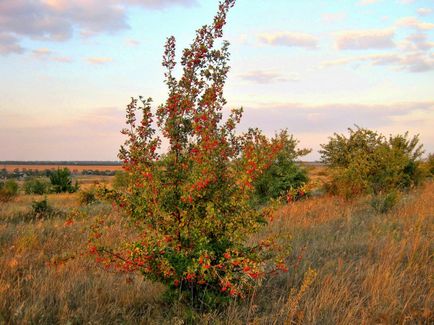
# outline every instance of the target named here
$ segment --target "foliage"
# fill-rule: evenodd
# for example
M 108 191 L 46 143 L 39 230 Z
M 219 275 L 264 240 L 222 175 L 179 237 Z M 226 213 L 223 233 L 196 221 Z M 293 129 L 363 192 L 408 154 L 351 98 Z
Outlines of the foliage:
M 71 172 L 66 168 L 60 169 L 60 168 L 53 172 L 50 172 L 49 177 L 52 185 L 52 189 L 55 193 L 59 193 L 66 192 L 72 193 L 77 191 L 79 187 L 77 181 L 74 186 L 73 184 L 72 186 L 72 181 Z
M 381 195 L 374 196 L 371 200 L 371 205 L 377 212 L 382 213 L 386 213 L 390 211 L 393 207 L 395 207 L 399 200 L 399 193 L 396 191 L 391 190 L 391 192 Z
M 270 140 L 257 129 L 252 129 L 243 136 L 237 136 L 234 131 L 242 116 L 242 109 L 234 109 L 224 122 L 222 111 L 226 101 L 223 96 L 223 89 L 228 71 L 228 42 L 224 41 L 219 49 L 215 47 L 215 41 L 222 36 L 222 28 L 225 24 L 227 12 L 234 4 L 236 0 L 226 0 L 220 3 L 219 10 L 211 26 L 205 25 L 197 31 L 195 40 L 183 53 L 181 60 L 183 74 L 178 80 L 174 77 L 175 59 L 175 37 L 168 38 L 163 58 L 163 63 L 169 95 L 167 101 L 159 107 L 154 116 L 151 107 L 152 99 L 133 99 L 127 108 L 127 128 L 122 131 L 128 137 L 119 154 L 129 175 L 127 191 L 106 191 L 106 196 L 112 198 L 132 221 L 137 233 L 136 239 L 128 241 L 126 250 L 115 251 L 108 248 L 92 246 L 90 251 L 99 255 L 100 261 L 126 271 L 140 271 L 146 278 L 166 284 L 177 297 L 187 297 L 193 305 L 204 307 L 221 303 L 231 297 L 243 297 L 248 289 L 255 285 L 261 276 L 278 268 L 286 269 L 282 259 L 275 257 L 273 266 L 266 264 L 277 244 L 269 240 L 247 245 L 246 239 L 262 226 L 270 211 L 251 209 L 250 199 L 254 190 L 253 182 L 271 165 L 282 146 L 278 138 Z M 162 135 L 168 140 L 169 148 L 164 156 L 158 153 L 161 140 L 156 134 L 154 119 Z M 93 237 L 98 238 L 102 235 L 96 230 Z
M 39 216 L 47 214 L 51 212 L 52 210 L 52 209 L 48 203 L 46 196 L 43 200 L 37 201 L 33 201 L 32 204 L 32 210 L 35 215 Z
M 374 131 L 358 127 L 354 130 L 350 128 L 348 138 L 344 135 L 334 134 L 327 144 L 321 145 L 322 161 L 332 168 L 332 180 L 329 186 L 330 190 L 347 198 L 364 193 L 370 193 L 377 195 L 396 189 L 404 189 L 420 184 L 422 177 L 420 166 L 420 158 L 423 152 L 417 135 L 409 139 L 408 134 L 386 137 Z
M 79 201 L 81 205 L 88 205 L 94 203 L 98 201 L 96 196 L 97 196 L 95 187 L 93 187 L 88 190 L 83 190 L 79 191 Z
M 113 184 L 113 188 L 117 190 L 122 190 L 127 188 L 129 183 L 129 174 L 123 171 L 116 171 L 114 177 Z
M 49 192 L 49 183 L 43 180 L 35 178 L 30 178 L 25 180 L 24 185 L 24 192 L 27 194 L 37 194 L 41 195 L 45 194 Z
M 425 162 L 426 167 L 429 175 L 434 176 L 434 154 L 432 153 L 430 153 L 427 158 Z
M 286 198 L 290 195 L 295 198 L 294 193 L 299 191 L 308 180 L 307 171 L 295 163 L 297 159 L 309 153 L 311 149 L 297 149 L 298 140 L 293 137 L 293 135 L 289 135 L 287 130 L 282 130 L 276 137 L 275 141 L 279 142 L 282 146 L 275 159 L 259 178 L 254 182 L 255 190 L 253 200 L 254 205 L 264 205 L 272 199 Z
M 10 200 L 18 194 L 19 187 L 18 186 L 17 182 L 13 180 L 8 180 L 4 182 L 0 180 L 0 202 L 5 202 Z

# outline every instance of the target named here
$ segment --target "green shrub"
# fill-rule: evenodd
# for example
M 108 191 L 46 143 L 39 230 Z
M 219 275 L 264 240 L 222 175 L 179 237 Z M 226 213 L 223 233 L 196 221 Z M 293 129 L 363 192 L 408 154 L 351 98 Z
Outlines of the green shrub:
M 371 201 L 371 205 L 377 212 L 382 213 L 386 213 L 390 211 L 393 207 L 395 207 L 399 200 L 399 193 L 396 191 L 392 191 L 388 193 L 383 195 L 377 195 L 372 197 Z
M 285 130 L 280 132 L 277 136 L 278 141 L 282 144 L 282 148 L 276 156 L 275 160 L 271 164 L 258 179 L 254 182 L 255 190 L 252 201 L 254 205 L 264 205 L 272 199 L 286 198 L 294 193 L 299 189 L 301 189 L 308 180 L 307 171 L 299 166 L 296 162 L 297 159 L 307 154 L 312 150 L 308 149 L 297 149 L 298 140 L 294 139 L 293 135 L 289 135 L 287 130 Z
M 35 178 L 26 179 L 24 183 L 24 192 L 27 194 L 37 194 L 41 195 L 45 194 L 49 192 L 49 183 L 43 180 Z
M 43 200 L 37 201 L 33 201 L 32 204 L 32 210 L 35 215 L 39 216 L 49 214 L 52 210 L 51 206 L 49 205 L 46 196 Z
M 429 154 L 425 162 L 426 166 L 427 166 L 427 170 L 429 174 L 429 175 L 434 176 L 434 154 L 430 153 L 432 154 Z
M 66 168 L 60 169 L 60 168 L 56 170 L 58 171 L 50 172 L 49 176 L 51 183 L 53 192 L 58 193 L 67 192 L 72 193 L 77 191 L 79 187 L 77 181 L 73 187 L 72 183 L 72 179 L 71 172 Z
M 113 184 L 113 188 L 117 190 L 123 190 L 127 188 L 129 183 L 129 177 L 127 173 L 123 171 L 116 171 L 114 177 Z
M 418 135 L 408 139 L 408 134 L 391 136 L 388 139 L 379 133 L 358 127 L 354 130 L 349 128 L 349 137 L 337 134 L 330 138 L 329 143 L 321 145 L 321 151 L 322 161 L 331 168 L 331 182 L 327 187 L 334 193 L 349 198 L 357 195 L 370 193 L 376 195 L 387 193 L 391 191 L 409 188 L 421 184 L 423 172 L 420 167 L 420 158 L 423 153 L 422 147 L 419 143 Z
M 0 182 L 0 201 L 1 201 L 5 202 L 10 200 L 18 194 L 19 187 L 17 182 L 14 180 L 8 180 L 4 182 Z
M 95 188 L 92 188 L 88 190 L 81 190 L 79 193 L 79 201 L 81 205 L 88 205 L 94 203 L 98 201 L 96 196 L 96 192 Z

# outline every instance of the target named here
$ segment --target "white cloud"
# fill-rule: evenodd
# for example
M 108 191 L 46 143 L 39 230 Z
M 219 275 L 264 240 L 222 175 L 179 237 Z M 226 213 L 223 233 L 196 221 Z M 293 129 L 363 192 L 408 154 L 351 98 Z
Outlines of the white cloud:
M 40 58 L 49 56 L 52 53 L 50 49 L 44 48 L 39 48 L 32 51 L 32 52 L 35 57 Z
M 86 59 L 86 60 L 89 64 L 98 65 L 112 62 L 113 60 L 112 58 L 106 57 L 90 57 Z
M 420 16 L 427 16 L 431 14 L 432 14 L 433 10 L 430 8 L 419 8 L 418 7 L 417 12 Z
M 340 22 L 346 19 L 347 15 L 345 12 L 337 12 L 333 13 L 323 13 L 321 17 L 324 22 L 329 23 L 333 23 Z
M 415 17 L 403 17 L 396 22 L 396 25 L 400 27 L 406 27 L 413 28 L 419 30 L 429 30 L 434 29 L 434 23 L 429 23 L 423 22 L 419 20 Z
M 129 6 L 139 6 L 146 9 L 160 10 L 172 6 L 192 6 L 197 4 L 196 0 L 79 0 L 13 0 L 9 1 L 0 1 L 0 54 L 21 53 L 25 50 L 19 44 L 22 38 L 27 38 L 39 40 L 62 41 L 70 39 L 76 30 L 82 37 L 87 37 L 102 33 L 112 33 L 129 28 L 127 20 L 127 10 Z
M 299 81 L 299 76 L 294 74 L 294 75 L 288 77 L 279 73 L 274 72 L 270 71 L 262 71 L 256 70 L 254 71 L 250 71 L 239 75 L 241 79 L 257 83 L 265 84 L 279 82 L 295 81 Z
M 19 43 L 19 41 L 15 36 L 4 33 L 0 33 L 0 54 L 4 55 L 13 54 L 11 53 L 19 54 L 24 52 L 25 50 Z
M 135 47 L 139 45 L 140 43 L 141 42 L 135 39 L 126 39 L 125 42 L 127 45 L 127 46 L 131 47 Z
M 315 105 L 311 104 L 288 102 L 265 103 L 245 108 L 241 126 L 244 130 L 254 125 L 270 136 L 274 134 L 276 130 L 287 128 L 295 137 L 301 141 L 301 146 L 313 148 L 314 152 L 305 158 L 309 160 L 320 158 L 317 152 L 320 143 L 326 143 L 328 137 L 334 133 L 346 132 L 348 127 L 356 125 L 376 130 L 386 135 L 391 134 L 401 134 L 408 130 L 412 134 L 420 134 L 422 142 L 428 152 L 434 151 L 434 135 L 431 128 L 434 123 L 434 102 L 393 102 L 386 104 L 361 104 L 353 102 L 341 103 L 328 103 Z
M 162 9 L 173 6 L 181 6 L 190 7 L 198 4 L 196 0 L 127 0 L 123 1 L 116 1 L 118 2 L 125 2 L 129 4 L 134 5 L 142 6 L 149 9 Z
M 72 58 L 65 56 L 59 56 L 51 50 L 47 48 L 40 48 L 32 50 L 32 53 L 33 57 L 39 60 L 46 60 L 54 62 L 63 63 L 68 63 L 72 62 Z
M 358 2 L 360 3 L 358 4 L 365 6 L 365 5 L 369 5 L 374 4 L 379 2 L 381 0 L 362 0 Z
M 317 48 L 318 43 L 318 39 L 314 36 L 310 34 L 298 32 L 278 32 L 274 33 L 263 33 L 258 36 L 259 40 L 264 43 L 276 46 L 301 47 L 311 49 Z
M 394 33 L 394 29 L 382 29 L 380 30 L 361 30 L 345 31 L 339 32 L 335 34 L 335 41 L 337 49 L 342 50 L 354 50 L 377 49 L 383 49 L 396 47 L 393 41 Z
M 62 63 L 69 63 L 73 61 L 73 59 L 69 57 L 65 56 L 56 56 L 58 57 L 53 57 L 52 56 L 51 61 Z
M 409 53 L 407 54 L 377 54 L 344 58 L 322 62 L 319 68 L 325 68 L 334 66 L 345 65 L 353 63 L 362 63 L 364 62 L 374 66 L 390 66 L 395 69 L 400 70 L 417 73 L 426 72 L 434 70 L 434 58 L 432 55 L 425 53 Z
M 432 42 L 428 40 L 428 36 L 424 33 L 418 32 L 420 33 L 415 33 L 410 35 L 402 42 L 401 43 L 401 48 L 408 51 L 428 51 L 432 48 L 434 47 L 434 42 Z

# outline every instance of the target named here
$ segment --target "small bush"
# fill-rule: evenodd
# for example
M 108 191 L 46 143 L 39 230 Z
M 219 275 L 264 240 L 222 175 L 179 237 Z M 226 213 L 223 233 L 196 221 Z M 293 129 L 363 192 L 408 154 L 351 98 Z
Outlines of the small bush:
M 388 193 L 387 194 L 374 196 L 371 200 L 371 205 L 377 212 L 382 213 L 386 213 L 390 211 L 399 201 L 399 193 L 396 191 L 392 191 Z
M 98 201 L 96 197 L 96 192 L 95 188 L 91 188 L 90 190 L 81 190 L 79 193 L 79 201 L 81 205 L 88 205 L 94 203 Z
M 49 176 L 51 183 L 52 187 L 52 191 L 56 193 L 68 192 L 71 193 L 76 192 L 79 188 L 77 181 L 74 186 L 73 184 L 72 186 L 72 180 L 71 173 L 68 168 L 63 168 L 53 172 L 50 172 Z
M 259 178 L 254 182 L 255 190 L 252 201 L 254 205 L 264 205 L 272 199 L 285 199 L 289 195 L 291 195 L 298 191 L 308 180 L 307 171 L 296 164 L 296 159 L 307 154 L 312 150 L 306 149 L 297 149 L 298 140 L 294 139 L 293 135 L 289 135 L 287 131 L 285 130 L 280 132 L 276 138 L 282 144 L 282 148 L 277 155 L 275 159 Z
M 0 182 L 0 201 L 1 201 L 5 202 L 10 200 L 18 194 L 18 192 L 19 188 L 17 182 L 14 180 L 8 180 L 4 182 Z
M 32 210 L 35 215 L 38 216 L 49 214 L 52 210 L 51 206 L 49 205 L 46 196 L 43 200 L 37 201 L 33 201 L 32 204 Z
M 24 192 L 27 194 L 36 194 L 41 195 L 45 194 L 49 192 L 49 183 L 43 180 L 35 178 L 30 178 L 25 181 L 24 186 Z
M 114 177 L 113 184 L 113 188 L 116 190 L 123 190 L 127 188 L 129 183 L 129 177 L 127 173 L 123 171 L 116 171 Z
M 427 171 L 430 176 L 434 176 L 434 154 L 431 153 L 426 160 L 425 163 Z
M 419 143 L 418 135 L 408 139 L 408 134 L 391 136 L 388 139 L 379 133 L 358 127 L 354 130 L 349 128 L 349 137 L 337 134 L 330 138 L 329 142 L 321 146 L 322 161 L 331 168 L 331 181 L 328 187 L 331 192 L 349 198 L 363 194 L 369 194 L 378 195 L 419 185 L 423 179 L 423 174 L 420 164 L 420 158 L 423 153 L 422 147 Z

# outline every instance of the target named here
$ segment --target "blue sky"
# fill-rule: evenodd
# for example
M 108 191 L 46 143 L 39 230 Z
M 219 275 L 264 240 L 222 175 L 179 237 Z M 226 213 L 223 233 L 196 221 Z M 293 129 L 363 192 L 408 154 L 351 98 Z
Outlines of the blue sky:
M 240 131 L 255 125 L 271 136 L 277 129 L 286 128 L 300 140 L 302 146 L 315 149 L 308 159 L 317 159 L 319 146 L 334 132 L 344 132 L 355 124 L 377 130 L 385 134 L 406 132 L 419 133 L 427 152 L 434 152 L 434 0 L 368 0 L 346 1 L 239 0 L 230 12 L 224 38 L 231 43 L 231 70 L 225 91 L 230 107 L 244 106 L 245 112 Z M 211 0 L 0 0 L 0 160 L 114 160 L 123 141 L 120 131 L 124 124 L 124 109 L 131 96 L 153 97 L 156 104 L 164 101 L 166 93 L 161 64 L 161 57 L 166 36 L 174 35 L 177 39 L 178 53 L 191 42 L 198 27 L 211 21 L 219 2 Z

